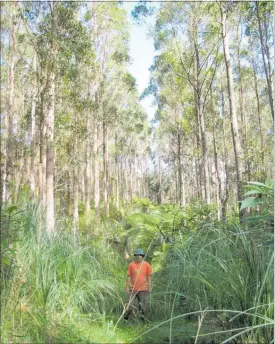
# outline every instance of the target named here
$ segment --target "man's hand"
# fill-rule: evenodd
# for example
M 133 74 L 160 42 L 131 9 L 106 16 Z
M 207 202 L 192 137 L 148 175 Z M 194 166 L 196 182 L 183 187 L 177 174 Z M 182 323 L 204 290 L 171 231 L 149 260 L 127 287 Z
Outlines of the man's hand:
M 129 288 L 127 286 L 125 290 L 128 295 L 130 292 Z
M 150 285 L 148 288 L 148 292 L 151 293 L 152 291 L 152 287 Z

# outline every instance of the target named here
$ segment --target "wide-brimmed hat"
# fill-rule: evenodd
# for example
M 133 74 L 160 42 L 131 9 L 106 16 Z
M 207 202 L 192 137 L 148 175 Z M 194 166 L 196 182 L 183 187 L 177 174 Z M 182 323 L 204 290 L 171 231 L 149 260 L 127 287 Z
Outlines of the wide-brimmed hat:
M 134 255 L 135 256 L 141 255 L 144 256 L 144 254 L 143 249 L 138 248 L 135 252 Z

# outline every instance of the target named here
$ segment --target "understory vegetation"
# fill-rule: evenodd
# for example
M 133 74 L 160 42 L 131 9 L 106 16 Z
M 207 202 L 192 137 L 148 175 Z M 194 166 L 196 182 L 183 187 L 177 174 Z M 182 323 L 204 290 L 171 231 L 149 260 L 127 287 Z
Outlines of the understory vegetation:
M 40 209 L 36 203 L 26 206 L 24 200 L 3 210 L 2 221 L 2 260 L 1 264 L 2 286 L 2 343 L 9 343 L 197 343 L 271 343 L 273 336 L 274 297 L 273 292 L 273 264 L 274 250 L 272 225 L 273 183 L 250 183 L 242 207 L 247 209 L 247 214 L 242 224 L 238 223 L 238 213 L 232 213 L 227 222 L 217 221 L 214 207 L 198 203 L 186 206 L 156 205 L 145 199 L 135 199 L 133 204 L 125 205 L 124 212 L 114 212 L 109 219 L 102 217 L 100 223 L 91 212 L 88 219 L 81 218 L 80 236 L 77 241 L 67 228 L 68 223 L 60 221 L 59 229 L 54 238 L 46 235 L 40 216 Z M 127 296 L 124 291 L 127 266 L 136 247 L 143 247 L 146 252 L 146 260 L 153 265 L 153 291 L 149 298 L 148 320 L 145 325 L 135 318 L 126 323 L 122 316 Z
M 1 1 L 1 102 L 0 126 L 1 162 L 0 166 L 1 312 L 1 343 L 56 344 L 60 343 L 197 344 L 273 344 L 274 304 L 274 243 L 273 239 L 274 173 L 274 62 L 274 5 L 269 1 L 103 1 L 15 1 Z M 153 289 L 148 296 L 148 310 L 143 320 L 136 314 L 127 320 L 123 317 L 127 309 L 126 278 L 128 266 L 138 248 L 145 251 L 145 260 L 151 264 Z

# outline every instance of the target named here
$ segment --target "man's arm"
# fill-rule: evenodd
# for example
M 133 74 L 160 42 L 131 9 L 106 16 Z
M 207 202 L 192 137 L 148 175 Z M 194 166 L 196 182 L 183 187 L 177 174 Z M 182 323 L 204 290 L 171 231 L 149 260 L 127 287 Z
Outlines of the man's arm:
M 130 292 L 129 287 L 131 287 L 131 279 L 130 275 L 128 275 L 126 281 L 126 289 L 125 287 L 126 293 L 129 293 Z

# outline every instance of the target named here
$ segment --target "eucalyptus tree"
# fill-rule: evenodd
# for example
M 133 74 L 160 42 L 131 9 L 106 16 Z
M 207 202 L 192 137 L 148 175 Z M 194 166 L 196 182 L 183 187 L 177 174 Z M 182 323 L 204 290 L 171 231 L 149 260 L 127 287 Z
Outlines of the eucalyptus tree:
M 209 152 L 205 114 L 205 106 L 209 97 L 209 93 L 216 70 L 213 66 L 217 62 L 220 44 L 219 35 L 214 31 L 209 34 L 211 24 L 211 20 L 208 16 L 203 18 L 199 15 L 206 9 L 207 4 L 199 4 L 173 3 L 171 4 L 164 4 L 160 12 L 156 27 L 156 44 L 165 49 L 170 57 L 170 62 L 167 58 L 167 66 L 193 90 L 193 102 L 197 120 L 198 128 L 198 144 L 202 150 L 202 159 L 204 178 L 204 191 L 206 203 L 210 203 L 210 184 L 208 156 Z M 186 20 L 191 17 L 190 21 Z
M 262 3 L 255 2 L 258 26 L 258 30 L 260 38 L 261 52 L 266 79 L 268 91 L 269 100 L 273 121 L 274 123 L 274 97 L 274 68 L 272 68 L 272 62 L 270 50 L 270 43 L 274 37 L 274 29 L 272 30 L 273 18 L 272 13 L 272 9 L 274 12 L 274 7 L 267 1 L 260 2 Z
M 264 142 L 268 143 L 264 149 L 270 151 L 270 136 L 263 134 L 271 130 L 271 124 L 266 114 L 268 95 L 264 87 L 264 65 L 258 58 L 262 54 L 256 7 L 252 4 L 208 3 L 162 3 L 156 15 L 156 27 L 152 34 L 155 40 L 155 46 L 159 53 L 151 70 L 152 79 L 147 92 L 154 94 L 158 109 L 156 119 L 159 124 L 159 151 L 164 150 L 160 141 L 166 133 L 169 121 L 173 121 L 173 102 L 183 105 L 184 109 L 181 114 L 183 120 L 181 125 L 184 129 L 179 137 L 184 137 L 184 151 L 180 153 L 181 159 L 185 159 L 186 173 L 194 185 L 192 174 L 200 177 L 196 184 L 196 189 L 204 188 L 204 199 L 208 203 L 216 198 L 219 210 L 219 218 L 224 215 L 228 198 L 242 199 L 242 181 L 258 176 L 261 170 L 263 179 L 266 168 L 262 167 Z M 270 33 L 272 29 L 269 4 L 262 4 L 261 9 L 261 25 L 267 28 L 266 33 L 262 33 L 263 41 L 268 47 L 265 51 L 266 66 L 273 42 Z M 175 172 L 175 190 L 180 189 L 180 180 Z M 168 161 L 173 155 L 173 144 L 169 145 Z M 134 14 L 148 14 L 143 8 Z M 182 155 L 188 156 L 187 145 L 191 154 L 186 160 Z M 256 155 L 259 150 L 261 159 Z M 246 36 L 250 34 L 250 43 Z M 246 14 L 245 8 L 251 9 Z M 250 79 L 254 80 L 255 89 Z M 215 191 L 211 185 L 216 185 Z M 273 70 L 270 65 L 271 75 Z
M 1 70 L 2 76 L 6 76 L 5 81 L 2 79 L 3 84 L 6 86 L 6 103 L 4 107 L 2 106 L 1 116 L 2 138 L 2 148 L 1 152 L 2 156 L 1 163 L 1 198 L 3 202 L 7 201 L 11 204 L 11 186 L 14 163 L 14 153 L 15 135 L 14 131 L 15 109 L 15 72 L 16 62 L 18 62 L 18 50 L 17 46 L 18 36 L 18 2 L 14 1 L 12 4 L 6 3 L 5 5 L 1 4 L 2 22 L 3 31 L 1 32 L 3 40 L 2 43 L 1 56 L 4 62 L 1 66 Z M 6 49 L 6 55 L 4 52 Z
M 36 85 L 39 91 L 40 111 L 39 117 L 40 127 L 40 149 L 41 179 L 41 188 L 44 183 L 46 187 L 45 190 L 41 190 L 40 197 L 45 198 L 46 214 L 46 231 L 52 234 L 55 230 L 54 199 L 55 151 L 55 143 L 54 139 L 56 111 L 56 101 L 59 89 L 58 89 L 60 78 L 64 73 L 67 63 L 73 59 L 79 59 L 83 54 L 89 48 L 84 26 L 77 19 L 77 13 L 79 4 L 66 2 L 67 3 L 57 3 L 49 1 L 42 3 L 23 3 L 21 9 L 22 16 L 29 34 L 29 42 L 33 45 L 37 58 L 39 78 L 39 84 Z

